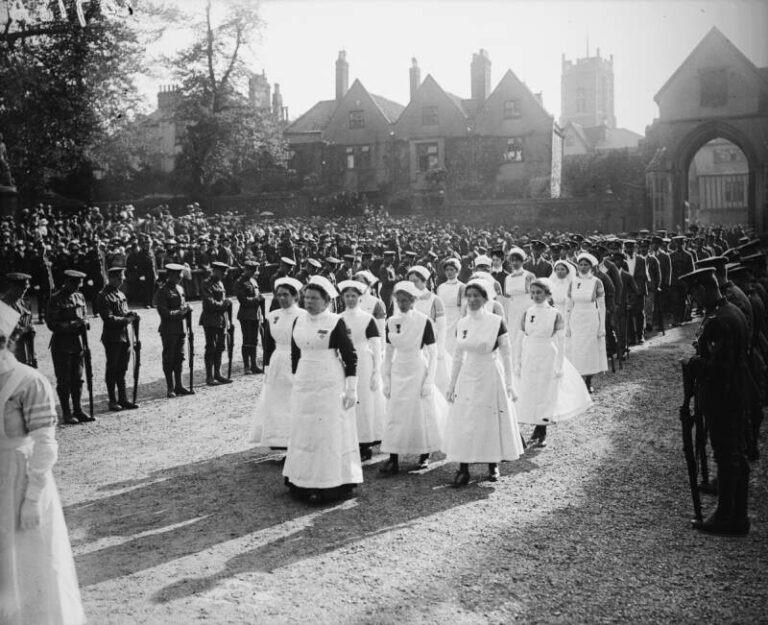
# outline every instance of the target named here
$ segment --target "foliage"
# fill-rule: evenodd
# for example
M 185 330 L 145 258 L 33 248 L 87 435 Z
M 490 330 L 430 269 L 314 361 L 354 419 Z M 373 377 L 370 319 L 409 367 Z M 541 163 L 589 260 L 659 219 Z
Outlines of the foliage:
M 288 156 L 281 134 L 280 123 L 266 111 L 260 111 L 250 106 L 240 90 L 249 75 L 243 56 L 258 33 L 261 24 L 256 5 L 246 1 L 229 3 L 219 23 L 214 20 L 212 1 L 206 4 L 205 17 L 193 30 L 202 33 L 186 48 L 181 50 L 173 60 L 174 73 L 180 84 L 180 98 L 176 118 L 188 127 L 177 166 L 180 175 L 186 176 L 195 192 L 237 192 L 243 181 L 266 175 L 271 171 L 283 168 Z
M 651 156 L 647 150 L 637 151 L 626 150 L 599 151 L 584 155 L 566 156 L 563 165 L 563 185 L 568 196 L 582 198 L 603 195 L 612 195 L 624 199 L 634 196 L 638 190 L 645 187 L 645 171 Z

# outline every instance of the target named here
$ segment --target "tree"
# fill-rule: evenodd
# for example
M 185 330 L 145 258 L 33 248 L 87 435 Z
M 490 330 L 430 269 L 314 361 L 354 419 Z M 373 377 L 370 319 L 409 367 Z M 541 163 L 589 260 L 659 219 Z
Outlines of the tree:
M 195 191 L 209 193 L 215 191 L 238 191 L 243 179 L 263 176 L 267 170 L 282 167 L 287 157 L 287 150 L 281 136 L 280 122 L 268 112 L 255 109 L 239 90 L 249 75 L 244 57 L 262 25 L 255 4 L 246 0 L 228 4 L 220 21 L 215 23 L 212 2 L 208 0 L 204 17 L 197 28 L 203 35 L 177 54 L 173 62 L 174 72 L 180 84 L 180 102 L 176 117 L 187 125 L 187 133 L 177 165 L 178 172 L 188 177 Z
M 566 192 L 570 197 L 590 197 L 609 194 L 624 199 L 630 199 L 643 191 L 645 183 L 645 171 L 653 152 L 646 147 L 636 150 L 617 150 L 597 151 L 589 154 L 569 156 L 565 158 L 563 168 L 563 181 Z

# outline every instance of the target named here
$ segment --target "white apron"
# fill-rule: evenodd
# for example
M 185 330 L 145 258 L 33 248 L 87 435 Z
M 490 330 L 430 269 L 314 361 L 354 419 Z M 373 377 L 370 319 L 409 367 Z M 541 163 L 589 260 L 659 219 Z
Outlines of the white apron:
M 382 390 L 382 382 L 379 378 L 376 391 L 371 391 L 370 383 L 374 368 L 374 354 L 370 345 L 370 341 L 379 341 L 379 338 L 366 339 L 366 330 L 369 324 L 374 318 L 367 312 L 360 310 L 359 306 L 351 310 L 347 309 L 341 314 L 357 354 L 357 372 L 358 382 L 357 387 L 358 401 L 355 409 L 357 420 L 357 435 L 360 443 L 371 443 L 381 441 L 383 432 L 386 406 Z
M 563 359 L 563 376 L 556 379 L 557 348 L 553 334 L 558 310 L 547 304 L 531 306 L 526 313 L 521 360 L 521 375 L 516 385 L 519 390 L 519 397 L 516 408 L 519 422 L 538 425 L 546 425 L 570 419 L 585 411 L 592 403 L 589 393 L 580 375 L 567 358 Z
M 425 326 L 429 319 L 425 315 L 413 309 L 405 314 L 397 314 L 387 320 L 388 338 L 394 350 L 391 374 L 391 394 L 387 404 L 385 429 L 381 446 L 381 452 L 399 454 L 421 454 L 440 450 L 442 443 L 442 434 L 445 415 L 445 400 L 440 397 L 436 387 L 429 398 L 421 397 L 422 383 L 427 373 L 427 362 L 421 346 Z
M 478 314 L 469 313 L 458 322 L 457 350 L 455 357 L 465 357 L 456 385 L 456 398 L 449 411 L 446 438 L 446 452 L 449 461 L 464 463 L 498 463 L 504 460 L 516 460 L 524 451 L 515 415 L 515 408 L 507 395 L 503 378 L 502 365 L 495 347 L 502 318 L 483 310 Z
M 435 333 L 437 353 L 437 359 L 435 377 L 435 384 L 442 398 L 447 390 L 450 379 L 450 373 L 452 366 L 452 359 L 446 349 L 446 344 L 445 325 L 447 320 L 443 319 L 439 324 L 443 324 L 443 332 L 440 331 L 434 304 L 438 297 L 433 292 L 425 291 L 421 297 L 417 298 L 413 309 L 424 314 L 432 320 Z
M 564 279 L 559 279 L 554 273 L 549 277 L 551 288 L 551 296 L 554 307 L 559 311 L 563 318 L 566 319 L 567 313 L 568 290 L 572 280 L 569 276 Z
M 295 376 L 291 401 L 291 424 L 288 448 L 283 474 L 292 484 L 301 488 L 327 489 L 347 484 L 358 484 L 363 482 L 354 409 L 343 409 L 345 377 L 342 363 L 335 349 L 329 348 L 330 337 L 340 316 L 327 311 L 314 316 L 307 314 L 298 318 L 293 331 L 293 339 L 301 351 L 301 356 Z
M 570 316 L 570 337 L 566 339 L 566 355 L 582 377 L 608 371 L 605 338 L 597 338 L 600 327 L 599 315 L 596 302 L 597 280 L 593 275 L 585 276 L 580 275 L 574 278 L 571 288 L 571 298 L 573 307 Z
M 48 473 L 40 499 L 41 523 L 39 527 L 29 530 L 20 530 L 19 517 L 27 485 L 27 463 L 33 449 L 33 442 L 30 436 L 8 437 L 5 431 L 5 412 L 9 398 L 29 374 L 26 365 L 15 366 L 0 391 L 0 624 L 5 625 L 79 625 L 85 622 L 70 543 L 61 505 L 52 473 Z
M 442 302 L 445 310 L 446 324 L 445 349 L 446 353 L 452 356 L 456 348 L 456 326 L 462 315 L 462 311 L 461 290 L 464 284 L 457 280 L 450 282 L 444 282 L 437 287 L 437 295 Z
M 514 350 L 518 340 L 521 338 L 521 325 L 523 314 L 531 304 L 530 295 L 527 289 L 527 277 L 530 273 L 525 270 L 521 270 L 518 274 L 509 274 L 505 279 L 505 285 L 504 292 L 508 297 L 503 298 L 507 326 L 509 334 L 510 344 Z
M 305 312 L 296 305 L 286 309 L 277 309 L 267 314 L 266 320 L 276 346 L 270 360 L 268 376 L 264 383 L 260 399 L 257 403 L 255 417 L 249 441 L 260 447 L 287 447 L 290 429 L 290 400 L 292 392 L 293 380 L 291 369 L 291 336 L 294 320 Z

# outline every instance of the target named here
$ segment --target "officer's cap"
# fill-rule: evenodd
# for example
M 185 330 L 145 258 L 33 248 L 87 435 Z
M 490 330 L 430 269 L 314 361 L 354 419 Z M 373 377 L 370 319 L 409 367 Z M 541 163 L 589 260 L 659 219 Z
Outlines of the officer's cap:
M 64 270 L 64 275 L 69 278 L 83 279 L 86 278 L 86 274 L 80 271 L 72 269 Z
M 325 259 L 327 263 L 334 265 L 337 265 L 341 263 L 341 261 L 334 257 L 330 256 Z
M 114 273 L 120 273 L 124 271 L 126 267 L 119 266 L 115 266 L 107 269 L 107 272 L 111 274 Z
M 712 256 L 714 257 L 705 258 L 701 260 L 696 262 L 696 269 L 711 267 L 719 271 L 728 263 L 728 258 L 725 256 Z
M 396 252 L 392 250 L 387 250 L 383 252 L 384 257 L 389 256 L 395 256 L 396 254 Z
M 280 261 L 290 266 L 295 266 L 295 262 L 296 261 L 291 258 L 285 256 L 280 258 Z
M 765 264 L 765 256 L 761 253 L 757 253 L 745 256 L 742 256 L 740 260 L 743 265 L 753 266 Z
M 405 255 L 411 257 L 416 257 L 416 252 L 410 250 L 405 252 Z
M 229 265 L 223 262 L 219 261 L 215 261 L 211 263 L 211 267 L 215 269 L 220 269 L 218 270 L 226 271 L 230 269 Z
M 251 269 L 255 269 L 259 267 L 259 263 L 257 261 L 248 259 L 243 263 L 245 267 Z
M 690 288 L 698 285 L 711 283 L 715 276 L 715 269 L 711 267 L 701 268 L 680 276 L 679 280 L 684 283 Z
M 355 255 L 353 254 L 346 254 L 342 257 L 346 260 L 352 262 L 350 261 L 354 261 L 355 257 Z
M 307 263 L 311 266 L 316 268 L 320 268 L 322 265 L 317 259 L 311 258 L 307 258 Z
M 165 265 L 165 269 L 169 271 L 178 272 L 182 271 L 184 270 L 184 266 L 180 264 L 176 263 L 169 263 Z
M 683 242 L 685 241 L 687 237 L 684 235 L 678 235 L 671 237 L 671 239 L 672 241 Z

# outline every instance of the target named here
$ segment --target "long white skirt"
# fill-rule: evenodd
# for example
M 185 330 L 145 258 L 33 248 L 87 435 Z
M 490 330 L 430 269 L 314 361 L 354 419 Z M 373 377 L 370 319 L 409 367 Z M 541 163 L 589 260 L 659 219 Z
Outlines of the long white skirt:
M 461 309 L 457 307 L 450 308 L 446 307 L 446 327 L 445 350 L 450 355 L 454 354 L 458 337 L 456 335 L 458 322 L 461 318 Z
M 518 422 L 539 425 L 547 425 L 567 420 L 584 412 L 593 402 L 579 373 L 566 357 L 563 363 L 563 375 L 559 379 L 554 376 L 557 353 L 557 349 L 550 338 L 542 338 L 524 337 L 521 361 L 521 376 L 516 382 L 519 398 L 516 406 Z
M 521 340 L 523 333 L 521 327 L 522 320 L 525 313 L 532 304 L 530 297 L 518 294 L 511 298 L 503 298 L 503 303 L 511 348 L 515 350 L 516 341 Z
M 345 380 L 342 365 L 332 349 L 322 350 L 304 350 L 295 375 L 291 405 L 291 424 L 287 455 L 283 473 L 296 487 L 320 489 L 332 488 L 347 484 L 359 484 L 364 482 L 360 458 L 355 413 L 353 409 L 346 410 L 342 407 Z
M 581 375 L 592 375 L 608 370 L 605 337 L 598 338 L 599 326 L 599 314 L 594 303 L 583 303 L 577 302 L 571 312 L 570 319 L 571 336 L 566 339 L 566 357 Z
M 19 526 L 19 515 L 26 488 L 26 475 L 27 455 L 31 446 L 24 449 L 0 449 L 0 624 L 8 625 L 80 625 L 85 621 L 71 547 L 61 505 L 52 474 L 48 474 L 40 499 L 42 511 L 40 527 L 22 531 Z M 0 444 L 7 447 L 14 439 L 7 439 Z
M 516 460 L 524 451 L 515 413 L 516 409 L 506 394 L 500 362 L 494 353 L 481 354 L 467 353 L 456 386 L 456 399 L 450 408 L 447 426 L 446 449 L 448 460 L 463 463 L 498 463 L 504 460 Z
M 373 361 L 374 355 L 366 342 L 354 345 L 358 356 L 357 367 L 358 385 L 357 383 L 358 402 L 355 408 L 358 439 L 360 443 L 371 443 L 382 440 L 386 408 L 385 399 L 383 395 L 381 379 L 377 380 L 377 391 L 371 391 L 371 379 L 373 371 Z
M 278 349 L 272 355 L 269 367 L 268 378 L 264 383 L 261 395 L 256 405 L 256 411 L 250 436 L 250 442 L 259 447 L 287 447 L 289 438 L 291 417 L 290 402 L 293 386 L 293 377 L 291 369 L 291 358 L 290 351 L 286 349 Z
M 421 397 L 421 382 L 426 374 L 426 362 L 420 349 L 411 351 L 397 350 L 392 366 L 390 398 L 387 402 L 386 421 L 381 447 L 381 452 L 396 454 L 420 454 L 433 452 L 442 448 L 443 432 L 447 410 L 447 403 L 435 387 L 429 397 Z

